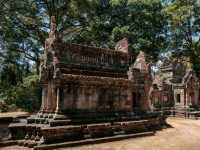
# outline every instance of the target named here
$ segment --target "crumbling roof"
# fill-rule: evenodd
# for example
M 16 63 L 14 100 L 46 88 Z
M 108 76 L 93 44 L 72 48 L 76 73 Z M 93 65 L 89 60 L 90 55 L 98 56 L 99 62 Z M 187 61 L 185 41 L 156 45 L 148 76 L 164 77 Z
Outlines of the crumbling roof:
M 139 55 L 137 57 L 135 62 L 133 66 L 133 68 L 138 69 L 142 71 L 148 71 L 148 66 L 145 59 L 145 55 L 144 52 L 140 51 Z
M 127 38 L 123 38 L 123 39 L 117 42 L 115 48 L 115 50 L 123 52 L 128 53 L 128 39 Z

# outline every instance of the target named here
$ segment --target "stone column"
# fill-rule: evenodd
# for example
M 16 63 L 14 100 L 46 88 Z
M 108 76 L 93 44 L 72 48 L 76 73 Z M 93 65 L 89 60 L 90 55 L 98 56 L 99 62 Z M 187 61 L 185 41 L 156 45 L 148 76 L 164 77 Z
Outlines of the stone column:
M 47 92 L 47 87 L 43 87 L 42 90 L 42 101 L 41 108 L 42 106 L 42 111 L 44 114 L 47 110 L 47 98 L 48 100 L 47 94 L 48 90 Z
M 188 105 L 188 94 L 189 93 L 185 92 L 185 107 L 189 106 Z
M 45 104 L 45 98 L 46 100 L 45 91 L 45 87 L 42 87 L 42 92 L 41 105 L 39 112 L 37 113 L 38 117 L 42 117 L 42 115 L 45 111 L 45 106 L 44 108 Z
M 190 92 L 189 97 L 189 105 L 192 105 L 192 96 Z
M 57 88 L 56 91 L 56 108 L 55 113 L 61 113 L 60 104 L 60 88 Z
M 51 113 L 52 109 L 51 111 L 52 99 L 52 92 L 51 87 L 52 89 L 51 82 L 48 83 L 47 92 L 47 102 L 46 107 L 47 105 L 46 110 L 46 112 L 49 113 Z
M 42 91 L 42 97 L 40 110 L 41 114 L 44 110 L 45 101 L 46 97 L 45 92 L 45 88 L 43 86 Z
M 52 86 L 52 90 L 51 88 L 52 92 L 51 90 L 52 94 L 51 103 L 52 103 L 51 108 L 52 112 L 55 112 L 56 108 L 57 96 L 57 89 L 53 84 Z
M 57 88 L 56 91 L 56 106 L 55 113 L 53 117 L 54 120 L 63 120 L 68 118 L 63 114 L 62 115 L 62 110 L 61 106 L 62 108 L 61 104 L 62 102 L 61 101 L 62 97 L 61 96 L 61 88 Z

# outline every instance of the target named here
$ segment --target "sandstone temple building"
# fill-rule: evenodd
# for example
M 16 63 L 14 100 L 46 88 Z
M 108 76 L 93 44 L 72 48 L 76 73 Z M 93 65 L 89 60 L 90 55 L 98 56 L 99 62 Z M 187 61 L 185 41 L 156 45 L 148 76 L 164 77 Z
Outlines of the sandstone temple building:
M 150 94 L 151 104 L 152 102 L 155 106 L 158 105 L 165 107 L 170 106 L 181 107 L 185 107 L 187 108 L 191 106 L 197 107 L 200 103 L 199 94 L 199 80 L 195 73 L 191 68 L 191 67 L 186 66 L 183 62 L 171 61 L 166 61 L 160 68 L 160 72 L 155 77 L 152 83 L 152 88 Z
M 51 115 L 54 118 L 60 117 L 60 112 L 72 113 L 73 114 L 82 112 L 90 114 L 95 114 L 95 112 L 101 112 L 103 114 L 107 112 L 129 112 L 139 110 L 145 111 L 150 110 L 150 105 L 148 95 L 152 80 L 150 72 L 150 68 L 145 60 L 145 54 L 141 51 L 137 57 L 135 62 L 131 63 L 131 54 L 128 50 L 128 44 L 126 39 L 124 39 L 118 43 L 115 50 L 97 48 L 74 44 L 64 43 L 59 39 L 57 31 L 55 29 L 56 26 L 52 20 L 52 28 L 49 37 L 46 41 L 45 50 L 41 67 L 42 102 L 40 113 Z

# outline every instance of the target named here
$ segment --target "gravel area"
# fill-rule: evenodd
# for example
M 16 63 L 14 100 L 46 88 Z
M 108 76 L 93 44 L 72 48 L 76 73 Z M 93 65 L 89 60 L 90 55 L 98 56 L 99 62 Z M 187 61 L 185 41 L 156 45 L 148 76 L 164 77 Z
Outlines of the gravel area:
M 113 142 L 99 144 L 87 145 L 78 147 L 57 149 L 60 150 L 200 150 L 200 120 L 189 120 L 173 118 L 168 118 L 167 121 L 171 126 L 171 127 L 157 132 L 154 136 L 151 136 L 136 138 Z M 30 149 L 22 147 L 15 146 L 12 146 L 8 147 L 0 148 L 0 150 L 30 150 Z

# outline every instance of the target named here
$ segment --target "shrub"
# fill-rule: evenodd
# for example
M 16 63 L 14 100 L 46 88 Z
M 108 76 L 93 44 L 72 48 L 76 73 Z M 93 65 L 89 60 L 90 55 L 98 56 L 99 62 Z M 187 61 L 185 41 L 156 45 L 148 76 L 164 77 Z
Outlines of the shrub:
M 33 74 L 31 74 L 24 78 L 22 83 L 17 84 L 16 86 L 12 86 L 8 88 L 1 90 L 1 98 L 4 102 L 4 104 L 6 107 L 1 111 L 14 111 L 18 109 L 19 108 L 23 109 L 24 111 L 33 112 L 37 111 L 39 108 L 40 107 L 41 91 L 39 84 L 39 80 L 37 75 Z M 1 110 L 1 106 L 0 108 Z

